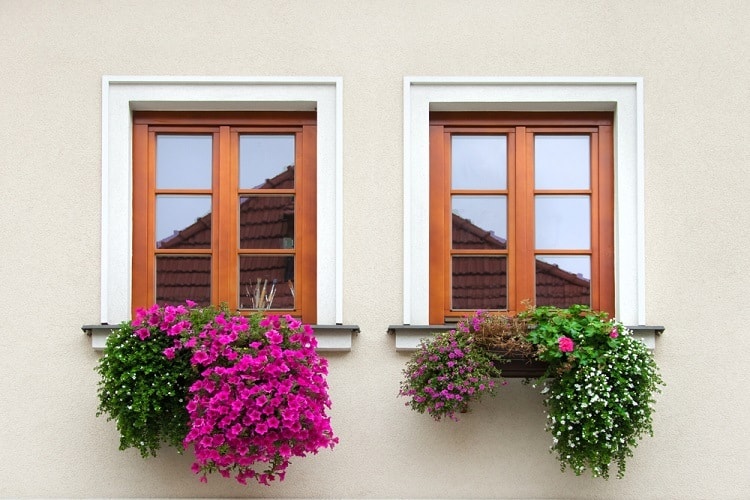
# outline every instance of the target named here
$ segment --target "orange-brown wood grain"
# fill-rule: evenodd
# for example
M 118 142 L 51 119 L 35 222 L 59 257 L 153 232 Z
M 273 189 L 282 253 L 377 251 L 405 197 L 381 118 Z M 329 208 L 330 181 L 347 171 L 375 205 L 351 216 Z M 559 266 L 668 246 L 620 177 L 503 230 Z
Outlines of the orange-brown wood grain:
M 430 322 L 435 324 L 461 316 L 464 312 L 452 309 L 451 258 L 455 255 L 488 255 L 507 252 L 508 305 L 504 312 L 512 314 L 523 309 L 525 300 L 533 302 L 536 296 L 536 255 L 582 255 L 591 258 L 591 306 L 614 314 L 614 177 L 612 127 L 612 113 L 595 112 L 579 113 L 463 112 L 432 112 L 430 119 Z M 451 137 L 463 134 L 486 134 L 505 135 L 508 139 L 508 190 L 464 189 L 451 190 Z M 508 238 L 506 251 L 451 249 L 451 195 L 506 195 L 508 202 Z M 535 189 L 534 162 L 534 140 L 536 134 L 585 135 L 590 136 L 591 184 L 588 189 Z M 591 202 L 591 246 L 587 249 L 537 249 L 535 242 L 535 196 L 541 194 L 588 196 Z
M 274 310 L 273 313 L 290 313 L 310 323 L 316 322 L 317 288 L 317 254 L 316 117 L 314 112 L 278 112 L 244 113 L 222 112 L 135 112 L 133 120 L 133 279 L 132 309 L 149 305 L 156 300 L 155 280 L 157 255 L 211 256 L 210 301 L 215 304 L 225 303 L 232 309 L 239 309 L 239 255 L 287 255 L 295 259 L 294 285 L 296 293 L 295 309 Z M 212 181 L 210 189 L 186 189 L 156 188 L 155 146 L 157 134 L 211 134 L 213 138 L 212 161 Z M 295 138 L 295 187 L 288 189 L 239 189 L 239 138 L 240 134 L 293 134 Z M 293 248 L 239 249 L 239 197 L 250 193 L 257 195 L 288 195 L 294 197 L 295 241 Z M 211 195 L 211 248 L 156 248 L 155 224 L 156 218 L 155 209 L 156 195 Z

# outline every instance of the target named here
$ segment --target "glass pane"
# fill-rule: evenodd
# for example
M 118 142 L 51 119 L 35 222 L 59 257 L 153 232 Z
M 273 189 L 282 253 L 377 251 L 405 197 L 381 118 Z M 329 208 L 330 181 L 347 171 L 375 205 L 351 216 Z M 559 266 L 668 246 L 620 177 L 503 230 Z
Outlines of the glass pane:
M 156 187 L 162 189 L 210 189 L 212 177 L 212 135 L 157 135 L 156 142 Z
M 507 259 L 503 257 L 473 256 L 452 257 L 451 285 L 452 293 L 452 303 L 451 308 L 456 310 L 497 309 L 507 309 Z
M 164 249 L 211 248 L 211 196 L 203 195 L 156 195 L 156 247 Z
M 505 249 L 507 242 L 507 196 L 452 196 L 452 240 L 453 248 L 474 249 Z
M 294 309 L 295 305 L 294 272 L 294 256 L 280 255 L 272 256 L 240 256 L 239 304 L 241 309 Z
M 198 305 L 205 306 L 210 304 L 211 292 L 211 256 L 186 256 L 162 255 L 156 257 L 156 301 L 160 304 L 184 304 L 187 299 L 195 301 Z
M 295 142 L 295 135 L 241 135 L 239 141 L 240 189 L 249 189 L 294 188 Z
M 535 236 L 537 249 L 590 249 L 590 200 L 588 195 L 536 195 L 535 200 Z
M 494 136 L 488 135 L 476 136 L 452 135 L 451 152 L 452 189 L 507 189 L 507 136 Z
M 590 139 L 588 135 L 583 136 L 561 135 L 536 135 L 535 140 L 534 160 L 535 166 L 535 189 L 588 189 L 590 185 Z
M 564 308 L 576 304 L 591 305 L 591 264 L 589 256 L 536 256 L 536 304 L 540 306 L 550 305 Z
M 250 196 L 240 197 L 239 216 L 239 230 L 240 248 L 290 249 L 294 247 L 295 215 L 295 198 L 291 195 L 286 196 Z

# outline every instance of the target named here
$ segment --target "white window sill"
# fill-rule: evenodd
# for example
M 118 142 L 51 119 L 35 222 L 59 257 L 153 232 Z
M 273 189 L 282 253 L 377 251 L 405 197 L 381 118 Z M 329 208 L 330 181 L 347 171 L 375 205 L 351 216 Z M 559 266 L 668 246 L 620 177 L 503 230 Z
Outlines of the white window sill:
M 395 335 L 395 347 L 396 351 L 413 351 L 417 349 L 421 340 L 430 337 L 434 332 L 445 331 L 455 328 L 455 325 L 392 325 L 388 327 L 388 333 Z M 665 329 L 663 326 L 653 326 L 639 325 L 637 326 L 627 326 L 633 333 L 634 337 L 642 341 L 652 352 L 655 348 L 656 342 L 656 337 L 662 334 Z
M 346 352 L 351 351 L 352 343 L 352 337 L 360 332 L 359 326 L 355 325 L 312 325 L 318 342 L 317 350 L 323 352 Z M 87 335 L 91 337 L 92 349 L 99 351 L 103 350 L 106 345 L 106 342 L 111 332 L 117 329 L 120 325 L 108 325 L 83 325 L 82 329 Z

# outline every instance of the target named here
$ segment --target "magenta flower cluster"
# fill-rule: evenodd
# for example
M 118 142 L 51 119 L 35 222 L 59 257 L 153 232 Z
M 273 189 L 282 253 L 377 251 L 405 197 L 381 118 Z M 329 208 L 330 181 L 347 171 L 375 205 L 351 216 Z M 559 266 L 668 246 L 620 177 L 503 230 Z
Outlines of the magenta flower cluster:
M 486 393 L 493 394 L 496 382 L 492 379 L 500 376 L 489 355 L 475 343 L 472 333 L 480 329 L 482 318 L 479 314 L 460 322 L 457 329 L 438 333 L 431 339 L 422 342 L 418 350 L 412 356 L 404 370 L 404 379 L 401 383 L 399 395 L 410 399 L 405 404 L 420 413 L 426 412 L 438 421 L 444 418 L 458 420 L 456 413 L 467 412 L 470 401 L 478 400 Z
M 572 339 L 566 336 L 562 336 L 558 338 L 558 346 L 560 351 L 564 353 L 574 351 L 575 345 Z
M 332 448 L 339 441 L 334 435 L 326 412 L 331 406 L 326 379 L 328 361 L 318 356 L 315 349 L 317 344 L 312 328 L 289 316 L 270 316 L 252 321 L 245 317 L 221 312 L 196 332 L 187 319 L 187 308 L 180 306 L 153 307 L 147 310 L 139 310 L 133 323 L 136 335 L 143 340 L 150 336 L 149 326 L 156 326 L 174 339 L 174 346 L 164 349 L 164 355 L 171 360 L 180 349 L 191 349 L 191 362 L 198 375 L 186 394 L 189 427 L 183 443 L 185 447 L 193 446 L 195 457 L 192 469 L 206 483 L 208 473 L 217 472 L 226 478 L 232 475 L 243 485 L 250 479 L 265 485 L 276 479 L 283 480 L 292 457 L 302 457 L 323 448 Z

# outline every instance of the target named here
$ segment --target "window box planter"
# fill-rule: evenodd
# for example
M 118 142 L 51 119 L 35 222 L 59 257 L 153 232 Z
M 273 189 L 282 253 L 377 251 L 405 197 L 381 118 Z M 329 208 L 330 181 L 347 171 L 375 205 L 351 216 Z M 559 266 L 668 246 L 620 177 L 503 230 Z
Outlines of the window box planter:
M 545 374 L 549 364 L 532 358 L 507 356 L 497 351 L 492 352 L 497 352 L 503 356 L 506 362 L 499 362 L 495 363 L 496 367 L 501 370 L 503 378 L 538 378 Z
M 395 337 L 395 350 L 402 352 L 413 352 L 417 348 L 421 339 L 430 337 L 434 332 L 446 331 L 456 327 L 455 323 L 441 325 L 388 325 L 387 333 Z M 507 378 L 538 378 L 546 371 L 548 364 L 540 361 L 505 353 L 500 353 L 508 361 L 504 363 L 499 363 L 498 368 L 502 370 L 503 376 Z M 664 332 L 664 326 L 637 325 L 628 327 L 633 333 L 634 337 L 642 341 L 650 350 L 655 350 L 655 338 Z

